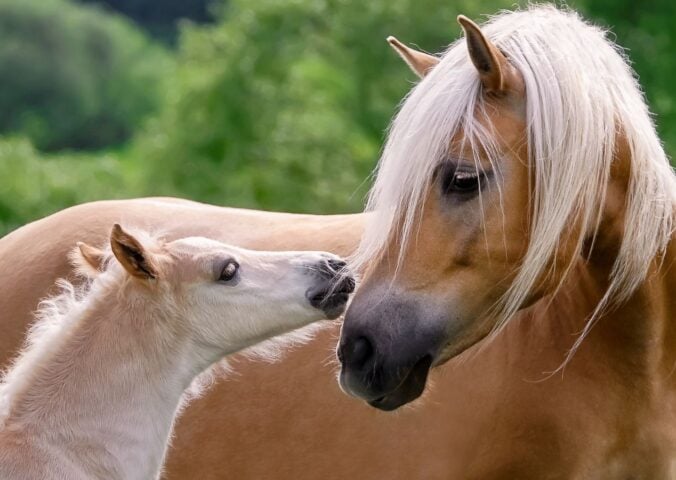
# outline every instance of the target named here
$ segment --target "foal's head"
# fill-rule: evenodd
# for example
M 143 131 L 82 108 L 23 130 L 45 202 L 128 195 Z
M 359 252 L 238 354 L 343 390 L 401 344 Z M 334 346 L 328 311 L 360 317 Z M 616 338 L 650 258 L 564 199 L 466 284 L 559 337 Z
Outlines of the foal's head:
M 391 127 L 369 202 L 371 217 L 355 263 L 365 271 L 361 286 L 345 318 L 338 354 L 342 364 L 341 383 L 344 389 L 381 409 L 393 409 L 418 397 L 423 392 L 429 368 L 457 355 L 502 325 L 511 315 L 556 290 L 579 257 L 588 256 L 590 248 L 608 247 L 606 233 L 616 236 L 618 248 L 607 252 L 614 264 L 605 301 L 623 299 L 640 282 L 653 258 L 665 247 L 671 231 L 674 178 L 653 127 L 643 97 L 624 58 L 600 30 L 582 22 L 575 14 L 550 7 L 535 7 L 525 11 L 500 14 L 481 29 L 465 17 L 458 17 L 466 38 L 451 45 L 441 58 L 411 50 L 392 38 L 388 41 L 422 79 L 408 96 Z
M 115 224 L 110 237 L 112 256 L 87 245 L 79 244 L 79 252 L 87 268 L 93 267 L 112 281 L 121 282 L 119 297 L 139 312 L 166 319 L 168 328 L 220 356 L 237 351 L 269 338 L 325 318 L 336 318 L 341 314 L 354 287 L 354 280 L 344 272 L 345 263 L 333 254 L 321 252 L 264 252 L 242 249 L 205 238 L 193 237 L 164 243 L 133 235 Z

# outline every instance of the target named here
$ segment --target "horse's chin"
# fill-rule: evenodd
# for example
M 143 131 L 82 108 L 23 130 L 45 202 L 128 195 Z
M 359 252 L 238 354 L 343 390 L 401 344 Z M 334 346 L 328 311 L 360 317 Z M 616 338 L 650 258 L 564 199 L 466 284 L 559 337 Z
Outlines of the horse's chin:
M 422 395 L 425 389 L 427 379 L 432 363 L 432 357 L 428 355 L 420 359 L 410 370 L 406 376 L 396 389 L 381 397 L 369 401 L 368 404 L 373 407 L 385 411 L 391 411 L 415 400 Z
M 443 365 L 449 361 L 463 354 L 467 351 L 473 348 L 484 340 L 489 334 L 493 327 L 491 324 L 484 324 L 480 330 L 476 331 L 471 334 L 467 334 L 459 338 L 455 338 L 444 347 L 436 356 L 432 364 L 432 369 Z

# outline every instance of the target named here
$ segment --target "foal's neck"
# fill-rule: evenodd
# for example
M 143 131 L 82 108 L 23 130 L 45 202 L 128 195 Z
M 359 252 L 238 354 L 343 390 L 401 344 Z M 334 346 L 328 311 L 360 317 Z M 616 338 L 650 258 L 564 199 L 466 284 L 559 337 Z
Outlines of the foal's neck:
M 73 318 L 67 319 L 68 327 L 46 345 L 42 345 L 26 371 L 28 378 L 14 391 L 5 428 L 23 431 L 61 459 L 66 458 L 84 472 L 86 477 L 102 476 L 106 478 L 152 478 L 160 469 L 173 421 L 184 391 L 196 375 L 209 364 L 210 359 L 197 357 L 179 332 L 171 332 L 172 320 L 163 317 L 159 307 L 150 307 L 130 289 L 124 295 L 110 287 L 89 300 Z M 126 304 L 119 305 L 121 297 Z

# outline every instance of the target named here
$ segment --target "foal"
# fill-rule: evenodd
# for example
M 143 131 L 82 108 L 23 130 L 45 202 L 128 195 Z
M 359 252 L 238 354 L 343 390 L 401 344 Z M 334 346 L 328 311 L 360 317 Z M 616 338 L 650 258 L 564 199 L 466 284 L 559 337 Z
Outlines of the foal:
M 0 479 L 146 479 L 158 477 L 174 419 L 195 377 L 224 356 L 321 319 L 339 316 L 355 286 L 353 278 L 338 273 L 345 264 L 332 254 L 313 252 L 271 253 L 240 249 L 203 238 L 190 238 L 163 243 L 142 237 L 136 238 L 115 224 L 110 239 L 112 255 L 81 243 L 72 255 L 81 272 L 86 272 L 90 283 L 80 292 L 64 281 L 61 294 L 43 302 L 25 348 L 0 384 Z

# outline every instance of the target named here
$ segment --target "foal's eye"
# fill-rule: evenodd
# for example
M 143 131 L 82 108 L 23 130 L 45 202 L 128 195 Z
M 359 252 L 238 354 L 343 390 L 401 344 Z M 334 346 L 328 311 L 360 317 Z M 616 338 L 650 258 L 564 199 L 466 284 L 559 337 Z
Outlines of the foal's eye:
M 234 279 L 239 269 L 239 264 L 233 260 L 234 261 L 228 261 L 223 267 L 219 276 L 218 280 L 221 282 L 226 282 L 230 281 Z
M 475 171 L 454 170 L 445 174 L 442 181 L 442 189 L 445 194 L 468 195 L 476 192 L 480 189 L 483 175 Z

